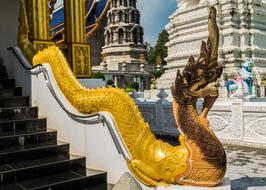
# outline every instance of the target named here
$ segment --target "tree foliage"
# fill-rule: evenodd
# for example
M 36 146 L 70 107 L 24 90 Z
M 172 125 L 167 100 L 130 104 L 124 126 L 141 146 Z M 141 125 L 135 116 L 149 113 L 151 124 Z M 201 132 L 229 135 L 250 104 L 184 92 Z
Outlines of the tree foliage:
M 128 84 L 128 88 L 135 89 L 137 92 L 139 89 L 139 83 L 137 82 L 131 82 Z
M 163 32 L 160 33 L 156 44 L 155 47 L 152 47 L 150 44 L 146 43 L 147 52 L 146 57 L 147 62 L 151 64 L 161 64 L 166 65 L 166 62 L 163 60 L 167 57 L 168 53 L 168 50 L 166 46 L 166 44 L 169 40 L 169 36 L 165 29 L 161 31 Z
M 165 31 L 167 30 L 163 30 L 159 35 L 156 46 L 155 47 L 155 57 L 160 58 L 162 64 L 165 65 L 166 65 L 166 63 L 164 59 L 166 58 L 168 54 L 168 50 L 166 46 L 166 44 L 169 40 L 169 36 L 167 32 Z
M 148 63 L 150 64 L 154 64 L 155 62 L 155 48 L 153 47 L 148 43 L 145 44 L 147 50 L 146 57 L 145 57 Z
M 104 74 L 99 71 L 95 73 L 92 75 L 92 78 L 97 79 L 101 79 L 105 80 L 105 78 Z

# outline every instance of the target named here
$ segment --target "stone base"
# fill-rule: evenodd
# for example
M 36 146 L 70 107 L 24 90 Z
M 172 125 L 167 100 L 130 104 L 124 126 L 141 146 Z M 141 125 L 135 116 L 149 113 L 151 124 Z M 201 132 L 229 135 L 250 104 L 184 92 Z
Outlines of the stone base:
M 229 177 L 226 177 L 223 182 L 219 186 L 213 187 L 203 187 L 187 186 L 179 186 L 181 185 L 177 186 L 178 185 L 167 187 L 158 187 L 157 190 L 231 190 L 230 179 Z

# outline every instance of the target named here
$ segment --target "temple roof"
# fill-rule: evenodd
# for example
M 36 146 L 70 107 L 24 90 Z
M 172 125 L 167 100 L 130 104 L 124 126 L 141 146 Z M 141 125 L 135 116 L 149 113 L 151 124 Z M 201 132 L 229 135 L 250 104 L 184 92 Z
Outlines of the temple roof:
M 86 36 L 87 36 L 94 32 L 98 27 L 103 16 L 107 10 L 109 4 L 109 0 L 86 0 L 86 10 L 85 14 L 86 24 Z M 51 30 L 50 28 L 51 35 L 52 37 L 61 32 L 64 30 L 64 19 L 65 21 L 64 14 L 64 6 L 62 5 L 53 12 L 51 21 L 50 26 Z

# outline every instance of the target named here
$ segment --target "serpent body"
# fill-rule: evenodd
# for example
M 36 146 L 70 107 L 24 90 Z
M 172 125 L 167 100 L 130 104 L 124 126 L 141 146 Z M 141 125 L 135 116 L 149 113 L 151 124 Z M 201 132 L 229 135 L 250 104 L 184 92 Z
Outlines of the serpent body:
M 174 184 L 185 184 L 201 186 L 214 186 L 220 183 L 223 179 L 226 167 L 226 161 L 223 146 L 209 128 L 206 116 L 213 103 L 218 95 L 216 87 L 209 85 L 213 82 L 216 81 L 220 74 L 220 68 L 217 63 L 218 33 L 215 17 L 216 17 L 216 12 L 214 8 L 211 9 L 209 21 L 209 31 L 210 35 L 208 43 L 203 43 L 200 59 L 196 62 L 191 58 L 183 74 L 177 73 L 177 77 L 173 89 L 173 110 L 176 122 L 181 134 L 179 138 L 180 145 L 175 147 L 156 139 L 151 131 L 149 126 L 144 120 L 133 100 L 122 89 L 115 88 L 87 89 L 81 86 L 73 74 L 65 57 L 58 47 L 52 46 L 39 52 L 33 57 L 34 51 L 28 51 L 27 47 L 32 49 L 32 45 L 26 37 L 28 32 L 27 22 L 23 6 L 20 15 L 20 35 L 18 35 L 18 39 L 21 49 L 28 59 L 32 59 L 33 65 L 49 63 L 53 72 L 56 81 L 60 89 L 68 101 L 80 112 L 86 114 L 90 114 L 98 112 L 108 112 L 112 114 L 121 135 L 133 159 L 127 161 L 128 166 L 132 173 L 143 183 L 149 186 L 154 186 Z M 197 112 L 195 104 L 198 97 L 202 97 L 205 99 L 204 108 L 200 116 Z

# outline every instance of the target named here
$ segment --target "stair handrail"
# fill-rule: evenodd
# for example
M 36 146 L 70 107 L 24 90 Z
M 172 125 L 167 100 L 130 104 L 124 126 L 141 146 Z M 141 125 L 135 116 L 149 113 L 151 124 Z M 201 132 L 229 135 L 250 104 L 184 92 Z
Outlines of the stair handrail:
M 38 74 L 43 73 L 44 78 L 47 86 L 50 92 L 62 109 L 74 120 L 81 123 L 86 124 L 91 124 L 102 123 L 104 127 L 106 123 L 106 125 L 118 152 L 120 154 L 124 157 L 125 160 L 130 160 L 132 159 L 130 154 L 127 149 L 123 140 L 119 132 L 116 127 L 113 128 L 111 124 L 103 113 L 99 113 L 84 115 L 76 114 L 71 112 L 65 107 L 63 103 L 57 95 L 51 82 L 48 71 L 47 70 L 42 64 L 39 64 L 33 67 L 31 65 L 28 61 L 23 55 L 19 47 L 9 47 L 7 49 L 13 52 L 13 53 L 19 61 L 20 65 L 26 70 L 30 72 L 30 74 L 34 75 Z M 94 118 L 94 120 L 92 121 L 87 119 L 91 119 Z M 35 69 L 37 69 L 38 68 L 37 72 Z M 123 144 L 124 150 L 122 147 Z

